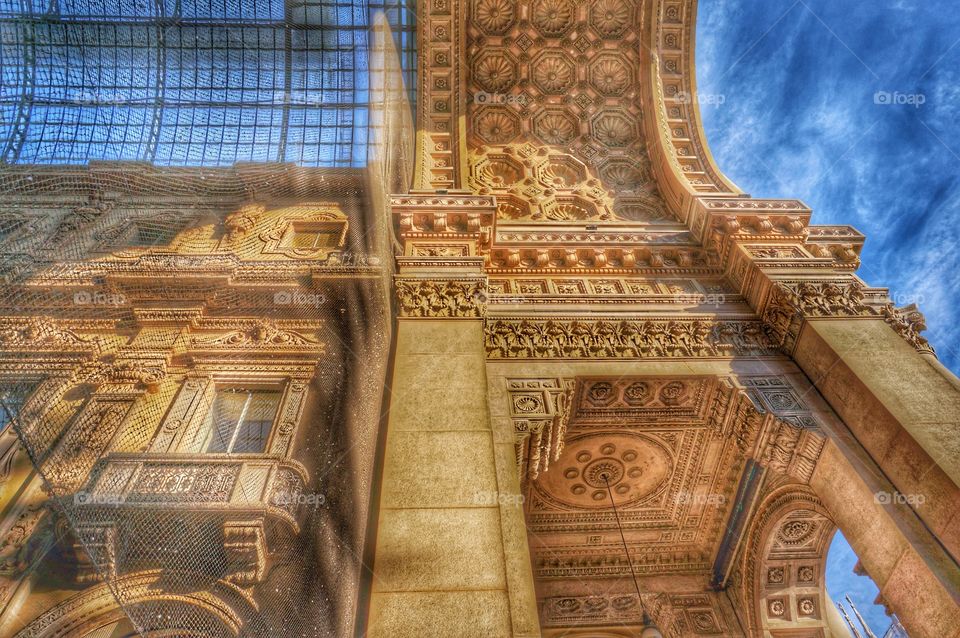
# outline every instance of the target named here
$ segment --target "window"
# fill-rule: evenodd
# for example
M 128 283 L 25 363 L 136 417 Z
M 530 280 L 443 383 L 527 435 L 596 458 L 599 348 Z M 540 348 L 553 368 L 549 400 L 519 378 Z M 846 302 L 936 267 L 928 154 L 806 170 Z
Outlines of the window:
M 344 227 L 342 223 L 326 224 L 295 225 L 290 242 L 291 247 L 298 250 L 329 250 L 338 248 L 341 242 Z
M 3 431 L 7 426 L 17 415 L 32 391 L 34 385 L 25 383 L 15 384 L 0 384 L 0 431 Z
M 261 453 L 265 451 L 270 432 L 277 413 L 282 393 L 279 389 L 217 388 L 210 413 L 211 417 L 209 441 L 206 445 L 206 453 Z

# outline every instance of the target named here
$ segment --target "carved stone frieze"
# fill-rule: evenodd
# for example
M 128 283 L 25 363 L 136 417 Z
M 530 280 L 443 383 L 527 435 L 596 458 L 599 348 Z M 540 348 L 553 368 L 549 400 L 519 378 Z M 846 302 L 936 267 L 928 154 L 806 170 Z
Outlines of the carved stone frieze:
M 150 392 L 155 392 L 167 373 L 167 355 L 160 353 L 139 352 L 135 351 L 122 354 L 110 363 L 104 364 L 94 371 L 92 375 L 87 378 L 86 382 L 94 385 L 113 384 L 131 384 L 140 389 L 145 389 Z
M 289 348 L 300 349 L 306 348 L 323 350 L 324 344 L 315 337 L 302 334 L 294 330 L 287 329 L 268 319 L 258 319 L 245 328 L 231 331 L 225 334 L 210 337 L 202 336 L 196 336 L 191 339 L 191 345 L 198 349 L 265 349 L 269 350 Z
M 881 304 L 868 302 L 863 285 L 855 280 L 820 282 L 776 282 L 771 290 L 763 315 L 764 320 L 770 328 L 778 343 L 788 351 L 792 351 L 798 337 L 804 319 L 810 317 L 880 317 L 919 352 L 934 354 L 932 347 L 919 333 L 926 329 L 924 317 L 915 304 L 902 308 L 895 308 L 892 303 Z
M 75 332 L 59 325 L 53 319 L 46 317 L 29 317 L 19 318 L 10 317 L 0 319 L 0 350 L 27 350 L 32 351 L 53 349 L 58 351 L 65 350 L 86 350 L 99 351 L 99 347 L 95 339 L 82 337 Z
M 700 248 L 679 246 L 658 246 L 638 248 L 614 248 L 610 247 L 592 248 L 569 247 L 565 248 L 540 247 L 534 248 L 494 248 L 486 259 L 490 272 L 531 272 L 574 271 L 608 273 L 648 270 L 679 271 L 690 270 L 709 271 L 717 266 L 714 256 Z
M 634 321 L 562 319 L 553 320 L 509 319 L 488 319 L 485 331 L 487 356 L 492 359 L 511 358 L 531 359 L 538 358 L 608 358 L 770 356 L 776 354 L 776 348 L 761 323 L 748 321 L 662 320 Z
M 406 318 L 479 318 L 485 315 L 488 294 L 485 280 L 480 278 L 440 280 L 404 278 L 398 277 L 395 281 L 399 315 Z

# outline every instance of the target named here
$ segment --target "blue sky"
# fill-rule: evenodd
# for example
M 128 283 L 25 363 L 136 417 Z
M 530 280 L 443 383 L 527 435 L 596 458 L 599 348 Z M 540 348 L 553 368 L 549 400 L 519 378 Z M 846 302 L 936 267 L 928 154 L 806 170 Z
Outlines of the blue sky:
M 851 224 L 868 236 L 859 273 L 870 285 L 888 286 L 899 306 L 917 301 L 927 317 L 928 336 L 943 362 L 955 371 L 960 370 L 960 254 L 954 248 L 960 240 L 960 144 L 956 123 L 960 113 L 960 14 L 955 1 L 861 0 L 700 0 L 697 53 L 699 92 L 725 96 L 723 105 L 702 107 L 709 143 L 723 172 L 753 196 L 799 197 L 814 209 L 814 224 Z M 910 103 L 876 104 L 878 97 Z
M 814 209 L 814 224 L 851 224 L 868 236 L 859 275 L 872 285 L 889 287 L 898 306 L 917 302 L 927 317 L 928 337 L 946 366 L 960 371 L 960 254 L 954 249 L 960 239 L 960 140 L 956 125 L 960 112 L 960 17 L 955 0 L 860 0 L 700 0 L 697 45 L 698 84 L 701 95 L 723 96 L 721 106 L 702 105 L 707 138 L 721 169 L 743 189 L 757 197 L 798 197 Z M 856 557 L 839 535 L 829 556 L 828 587 L 834 597 L 849 591 L 877 631 L 889 624 L 878 608 L 868 609 L 877 591 L 868 580 L 850 573 Z

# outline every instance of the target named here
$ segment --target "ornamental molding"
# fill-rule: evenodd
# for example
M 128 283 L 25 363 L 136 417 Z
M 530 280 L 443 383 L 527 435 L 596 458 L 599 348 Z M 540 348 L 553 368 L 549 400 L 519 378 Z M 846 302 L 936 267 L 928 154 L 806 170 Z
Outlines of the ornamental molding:
M 552 272 L 569 271 L 606 273 L 617 272 L 629 273 L 650 270 L 655 271 L 692 272 L 711 274 L 719 271 L 720 264 L 715 255 L 696 247 L 653 247 L 632 248 L 497 248 L 490 251 L 486 258 L 487 271 L 500 273 L 521 272 Z
M 216 336 L 194 336 L 190 341 L 193 350 L 224 350 L 244 349 L 267 350 L 283 349 L 299 350 L 308 349 L 321 355 L 326 345 L 313 335 L 302 334 L 295 330 L 287 328 L 268 319 L 259 319 L 244 327 Z
M 156 391 L 167 374 L 167 367 L 169 355 L 162 353 L 138 352 L 135 351 L 121 354 L 111 362 L 100 365 L 84 382 L 98 386 L 109 384 L 131 384 L 140 389 L 144 389 L 151 393 Z
M 485 328 L 485 342 L 488 359 L 570 359 L 707 357 L 776 356 L 779 352 L 762 322 L 743 320 L 724 321 L 671 319 L 667 320 L 567 319 L 542 320 L 519 318 L 488 319 Z
M 488 295 L 485 278 L 444 279 L 444 280 L 396 277 L 395 281 L 398 306 L 398 313 L 401 318 L 480 318 L 485 315 Z
M 775 282 L 771 289 L 765 309 L 762 315 L 777 343 L 790 353 L 795 346 L 804 320 L 808 318 L 881 318 L 920 353 L 936 354 L 928 341 L 919 334 L 926 329 L 925 318 L 915 304 L 898 309 L 890 302 L 879 304 L 868 298 L 867 289 L 863 284 L 855 280 L 827 282 Z
M 109 615 L 117 612 L 116 590 L 123 589 L 125 603 L 133 605 L 158 601 L 157 586 L 164 574 L 164 570 L 148 570 L 129 575 L 119 576 L 110 583 L 91 586 L 65 600 L 42 614 L 17 633 L 15 638 L 38 638 L 45 636 L 85 635 L 103 626 L 105 619 L 117 619 Z M 256 615 L 256 610 L 248 599 L 238 594 L 233 587 L 217 580 L 209 590 L 184 594 L 172 593 L 160 596 L 161 600 L 179 603 L 186 608 L 197 608 L 222 621 L 227 628 L 236 634 Z
M 20 351 L 89 352 L 93 354 L 100 352 L 100 343 L 96 337 L 82 337 L 72 330 L 58 325 L 51 317 L 0 318 L 0 351 Z
M 920 353 L 935 355 L 935 351 L 927 339 L 919 334 L 927 328 L 924 316 L 915 303 L 898 309 L 892 304 L 887 304 L 879 310 L 885 321 L 889 325 L 912 346 Z
M 571 412 L 570 408 L 575 384 L 573 380 L 557 379 L 507 379 L 510 396 L 510 411 L 514 425 L 516 460 L 522 486 L 535 479 L 543 472 L 548 470 L 551 462 L 558 460 L 562 452 L 567 426 Z

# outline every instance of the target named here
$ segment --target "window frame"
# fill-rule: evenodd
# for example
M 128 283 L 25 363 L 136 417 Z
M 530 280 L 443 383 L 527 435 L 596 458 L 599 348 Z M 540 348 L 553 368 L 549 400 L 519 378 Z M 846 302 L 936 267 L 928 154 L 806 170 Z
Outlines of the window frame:
M 287 392 L 287 383 L 256 382 L 252 383 L 220 382 L 214 381 L 210 403 L 203 418 L 205 433 L 199 452 L 203 454 L 224 454 L 228 455 L 247 454 L 268 454 L 272 442 Z M 254 393 L 258 391 L 267 392 L 273 392 L 277 394 L 276 404 L 266 436 L 263 440 L 263 448 L 259 451 L 236 452 L 231 449 L 235 444 Z M 232 433 L 226 451 L 208 451 L 217 429 L 215 422 L 215 403 L 220 392 L 231 391 L 243 390 L 248 393 L 247 399 L 238 420 L 232 427 Z

